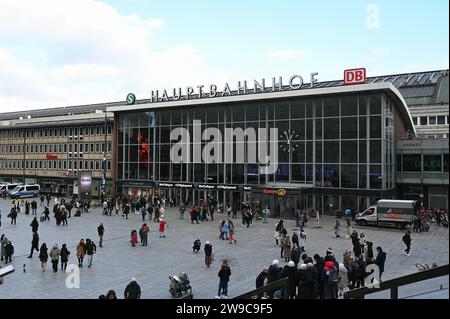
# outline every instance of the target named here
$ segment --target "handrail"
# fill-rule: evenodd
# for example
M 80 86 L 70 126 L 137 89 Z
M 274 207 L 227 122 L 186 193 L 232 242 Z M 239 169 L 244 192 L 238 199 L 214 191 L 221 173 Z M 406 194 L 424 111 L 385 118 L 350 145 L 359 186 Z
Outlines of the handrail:
M 344 293 L 344 299 L 356 298 L 360 298 L 366 295 L 390 289 L 391 291 L 391 299 L 398 299 L 398 287 L 426 280 L 443 276 L 448 275 L 450 270 L 449 264 L 411 274 L 378 283 L 378 287 L 368 286 L 352 290 Z
M 279 288 L 283 288 L 283 298 L 287 298 L 287 290 L 288 278 L 284 278 L 277 281 L 271 283 L 267 285 L 256 289 L 238 296 L 237 296 L 232 299 L 255 299 L 254 297 L 268 292 L 274 290 L 279 290 Z

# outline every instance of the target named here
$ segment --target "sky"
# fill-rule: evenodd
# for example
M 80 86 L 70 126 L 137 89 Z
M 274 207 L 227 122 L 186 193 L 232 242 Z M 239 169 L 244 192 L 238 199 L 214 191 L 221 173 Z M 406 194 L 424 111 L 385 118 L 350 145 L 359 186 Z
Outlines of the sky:
M 124 101 L 129 92 L 135 93 L 137 99 L 150 99 L 151 91 L 190 86 L 216 84 L 220 89 L 227 81 L 234 90 L 237 81 L 266 79 L 270 84 L 272 77 L 282 76 L 286 80 L 294 74 L 300 74 L 307 83 L 312 72 L 318 72 L 317 79 L 323 81 L 342 79 L 344 69 L 366 67 L 368 76 L 445 69 L 449 69 L 449 2 L 445 0 L 422 1 L 412 0 L 380 1 L 346 0 L 337 1 L 195 0 L 4 0 L 0 0 L 0 112 L 4 112 L 119 101 Z

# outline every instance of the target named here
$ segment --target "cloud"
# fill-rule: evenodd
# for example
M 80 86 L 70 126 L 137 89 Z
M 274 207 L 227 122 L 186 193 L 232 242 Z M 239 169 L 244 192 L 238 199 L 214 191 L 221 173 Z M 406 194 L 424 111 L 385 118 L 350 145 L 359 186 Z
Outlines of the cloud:
M 4 110 L 14 106 L 14 110 L 116 101 L 123 100 L 128 92 L 134 92 L 139 99 L 149 98 L 151 90 L 162 88 L 171 88 L 177 85 L 205 84 L 224 81 L 224 75 L 211 71 L 193 43 L 176 43 L 171 47 L 161 50 L 153 49 L 154 36 L 166 25 L 165 21 L 157 18 L 145 19 L 138 14 L 122 15 L 110 5 L 95 0 L 54 0 L 26 1 L 2 0 L 0 7 L 0 109 Z
M 304 49 L 294 50 L 289 49 L 285 50 L 281 50 L 273 51 L 268 53 L 267 56 L 269 59 L 273 59 L 284 60 L 297 58 L 305 55 L 308 54 L 308 51 Z

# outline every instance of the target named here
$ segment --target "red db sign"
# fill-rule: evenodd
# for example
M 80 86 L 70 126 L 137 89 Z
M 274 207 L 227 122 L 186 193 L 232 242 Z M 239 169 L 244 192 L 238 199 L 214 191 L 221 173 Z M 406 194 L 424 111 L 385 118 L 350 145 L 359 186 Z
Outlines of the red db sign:
M 366 69 L 364 68 L 356 68 L 358 69 L 353 69 L 345 70 L 344 73 L 344 84 L 357 84 L 366 83 Z

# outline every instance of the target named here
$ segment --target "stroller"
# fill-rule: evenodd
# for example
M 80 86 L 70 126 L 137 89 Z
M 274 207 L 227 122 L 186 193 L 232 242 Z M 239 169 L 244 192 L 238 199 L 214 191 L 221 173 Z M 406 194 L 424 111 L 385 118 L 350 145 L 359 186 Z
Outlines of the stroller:
M 179 275 L 169 276 L 169 278 L 171 282 L 169 287 L 169 291 L 172 296 L 180 296 L 184 293 L 187 293 L 192 294 L 192 287 L 190 286 L 190 282 L 188 277 L 186 273 L 182 271 Z

